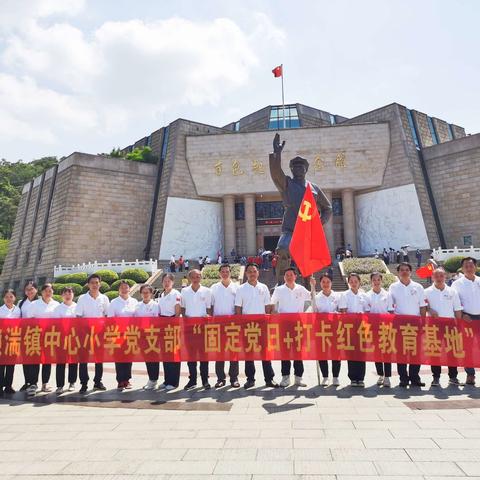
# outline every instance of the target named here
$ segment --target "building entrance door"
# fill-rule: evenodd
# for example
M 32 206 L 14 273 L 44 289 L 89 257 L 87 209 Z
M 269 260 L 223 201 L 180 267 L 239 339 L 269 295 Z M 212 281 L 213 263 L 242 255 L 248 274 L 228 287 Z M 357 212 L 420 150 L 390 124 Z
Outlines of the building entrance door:
M 264 250 L 269 250 L 273 252 L 275 252 L 276 247 L 279 239 L 281 237 L 277 236 L 264 236 L 264 244 L 263 246 Z

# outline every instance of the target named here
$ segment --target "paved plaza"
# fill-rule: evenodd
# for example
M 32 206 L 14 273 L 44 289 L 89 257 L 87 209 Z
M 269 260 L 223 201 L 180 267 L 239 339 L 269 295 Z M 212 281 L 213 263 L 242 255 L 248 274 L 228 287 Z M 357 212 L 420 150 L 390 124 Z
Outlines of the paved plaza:
M 257 366 L 257 388 L 250 391 L 229 389 L 185 392 L 181 390 L 165 393 L 140 391 L 147 378 L 142 364 L 134 364 L 135 390 L 121 393 L 116 391 L 113 364 L 106 364 L 105 383 L 111 390 L 82 397 L 78 394 L 40 395 L 32 401 L 25 401 L 22 392 L 0 402 L 0 476 L 1 480 L 38 478 L 85 479 L 125 479 L 135 478 L 176 479 L 283 480 L 298 479 L 349 480 L 357 477 L 426 479 L 431 480 L 466 476 L 480 479 L 480 391 L 474 387 L 447 387 L 447 375 L 442 376 L 442 388 L 430 388 L 429 367 L 422 367 L 422 378 L 429 383 L 424 389 L 377 388 L 374 364 L 367 364 L 366 388 L 362 390 L 347 388 L 346 361 L 342 366 L 342 388 L 318 388 L 314 362 L 306 362 L 307 388 L 263 389 L 261 378 L 261 365 Z M 19 388 L 22 377 L 21 367 L 16 366 L 15 388 Z M 273 362 L 278 380 L 280 369 L 279 362 Z M 182 387 L 186 380 L 186 364 L 182 374 Z M 398 384 L 398 377 L 393 377 L 393 385 Z

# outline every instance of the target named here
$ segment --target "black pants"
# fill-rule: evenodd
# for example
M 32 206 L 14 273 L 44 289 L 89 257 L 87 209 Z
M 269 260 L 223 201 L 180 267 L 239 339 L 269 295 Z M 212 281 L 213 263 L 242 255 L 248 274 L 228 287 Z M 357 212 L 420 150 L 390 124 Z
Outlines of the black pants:
M 209 375 L 208 372 L 209 369 L 208 362 L 199 362 L 200 364 L 200 372 L 202 383 L 203 384 L 207 383 Z M 189 371 L 189 379 L 194 382 L 198 381 L 197 380 L 197 362 L 187 362 L 188 367 Z
M 0 389 L 4 387 L 12 387 L 14 373 L 15 365 L 0 365 Z
M 65 384 L 65 374 L 66 364 L 57 364 L 56 369 L 56 384 L 57 388 L 62 388 Z M 78 364 L 69 364 L 68 373 L 68 383 L 71 384 L 76 382 L 77 376 Z
M 327 378 L 328 378 L 329 374 L 329 371 L 328 360 L 319 360 L 319 366 L 321 371 L 322 377 Z M 337 360 L 333 360 L 331 361 L 332 367 L 332 377 L 336 379 L 339 375 L 341 366 L 341 361 Z
M 293 361 L 294 371 L 294 375 L 300 377 L 302 377 L 304 372 L 304 368 L 303 361 L 299 360 L 295 360 Z M 293 363 L 289 360 L 282 360 L 281 363 L 281 375 L 284 376 L 290 375 L 291 369 L 291 363 Z
M 416 383 L 421 381 L 419 373 L 420 369 L 420 365 L 409 364 L 409 366 L 406 364 L 397 364 L 397 370 L 400 377 L 400 382 L 405 383 L 411 382 Z M 406 371 L 408 366 L 408 372 Z
M 432 365 L 431 367 L 431 371 L 434 378 L 440 378 L 441 374 L 441 366 Z M 458 368 L 456 367 L 448 367 L 448 375 L 450 379 L 453 379 L 457 378 L 458 374 Z
M 158 381 L 159 377 L 159 362 L 146 362 L 146 366 L 149 379 L 149 380 L 154 382 Z
M 269 382 L 273 380 L 274 376 L 274 373 L 271 361 L 262 361 L 262 367 L 264 375 L 265 382 Z M 255 376 L 256 370 L 254 361 L 245 361 L 245 374 L 248 381 L 255 381 Z
M 239 368 L 239 361 L 231 361 L 229 364 L 229 370 L 228 374 L 230 379 L 230 383 L 238 382 Z M 225 361 L 216 361 L 215 364 L 215 370 L 217 377 L 218 381 L 226 381 L 225 366 Z
M 89 382 L 88 367 L 88 363 L 80 363 L 79 366 L 79 377 L 81 385 L 85 385 Z M 102 381 L 103 373 L 103 363 L 95 363 L 95 369 L 94 384 L 98 384 Z
M 475 377 L 475 369 L 471 367 L 466 366 L 464 369 L 467 374 L 472 376 Z M 480 315 L 478 314 L 471 314 L 467 312 L 463 312 L 466 314 L 473 320 L 480 320 Z
M 37 385 L 38 383 L 40 372 L 40 364 L 31 364 L 29 365 L 25 365 L 26 369 L 24 370 L 26 377 L 26 385 Z M 42 366 L 42 373 L 41 371 L 42 384 L 48 383 L 51 373 L 51 364 L 46 364 Z
M 178 388 L 180 378 L 181 362 L 163 362 L 164 378 L 164 385 L 171 385 Z M 200 369 L 202 377 L 202 383 L 207 383 L 208 379 L 208 362 L 200 362 Z M 204 376 L 202 372 L 202 363 L 206 364 L 206 379 L 204 382 Z M 195 366 L 195 374 L 196 372 L 196 364 Z
M 357 361 L 348 361 L 348 376 L 351 381 L 364 381 L 366 370 L 366 364 L 365 362 Z
M 122 382 L 126 382 L 130 380 L 132 375 L 132 363 L 130 362 L 117 362 L 115 363 L 116 375 L 116 379 L 118 383 Z
M 376 371 L 379 376 L 391 377 L 392 368 L 391 367 L 391 363 L 389 363 L 375 362 Z

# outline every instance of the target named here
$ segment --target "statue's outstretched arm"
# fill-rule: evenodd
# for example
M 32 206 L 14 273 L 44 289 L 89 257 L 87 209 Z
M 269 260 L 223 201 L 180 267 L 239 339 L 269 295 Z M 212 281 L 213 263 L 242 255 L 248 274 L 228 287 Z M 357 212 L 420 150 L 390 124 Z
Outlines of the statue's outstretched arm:
M 282 168 L 281 163 L 281 153 L 285 144 L 285 140 L 280 144 L 280 134 L 276 133 L 273 142 L 273 153 L 269 153 L 269 163 L 270 173 L 273 181 L 278 190 L 282 193 L 286 188 L 286 176 Z

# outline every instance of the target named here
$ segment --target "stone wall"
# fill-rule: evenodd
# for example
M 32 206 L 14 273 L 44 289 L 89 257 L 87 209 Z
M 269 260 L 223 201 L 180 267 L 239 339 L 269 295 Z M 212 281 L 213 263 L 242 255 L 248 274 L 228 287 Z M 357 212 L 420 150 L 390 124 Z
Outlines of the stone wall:
M 424 149 L 423 154 L 440 218 L 447 245 L 447 248 L 464 247 L 463 236 L 472 236 L 472 241 L 475 246 L 480 245 L 480 190 L 478 186 L 478 172 L 480 165 L 480 133 Z

